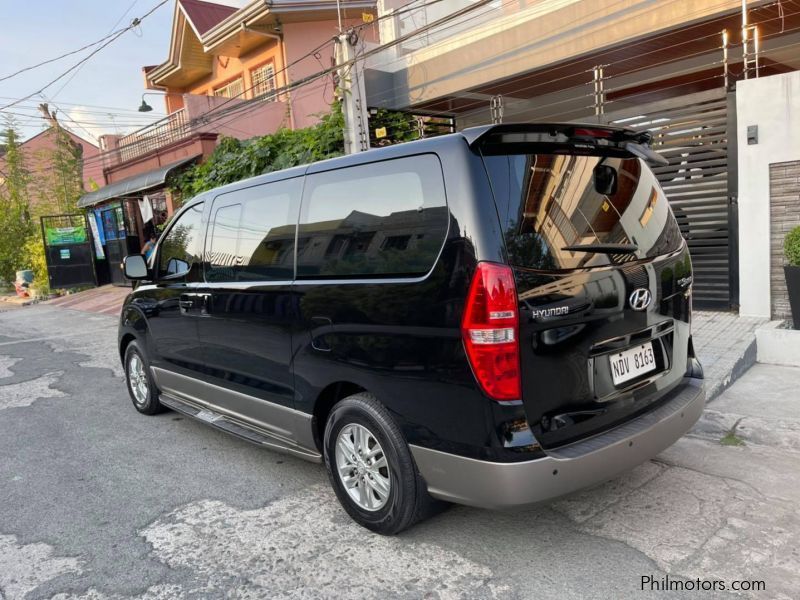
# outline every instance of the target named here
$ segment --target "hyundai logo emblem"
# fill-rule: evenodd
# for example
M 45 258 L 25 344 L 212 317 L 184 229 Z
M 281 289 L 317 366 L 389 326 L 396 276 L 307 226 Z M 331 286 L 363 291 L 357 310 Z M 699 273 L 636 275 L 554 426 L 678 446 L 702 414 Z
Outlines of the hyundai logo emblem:
M 632 309 L 638 311 L 643 311 L 650 305 L 652 298 L 651 292 L 647 289 L 643 288 L 636 288 L 631 294 L 629 298 L 629 303 Z

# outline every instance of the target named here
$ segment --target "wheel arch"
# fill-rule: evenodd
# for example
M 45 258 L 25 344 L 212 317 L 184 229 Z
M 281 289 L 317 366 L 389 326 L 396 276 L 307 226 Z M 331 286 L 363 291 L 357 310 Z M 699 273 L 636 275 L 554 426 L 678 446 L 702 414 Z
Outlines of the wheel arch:
M 320 452 L 324 452 L 323 444 L 323 440 L 328 417 L 331 411 L 336 404 L 343 399 L 354 394 L 369 391 L 363 387 L 350 381 L 343 380 L 332 383 L 326 386 L 318 395 L 314 405 L 312 425 L 315 444 Z
M 120 340 L 119 345 L 120 360 L 124 362 L 125 354 L 127 348 L 131 342 L 137 339 L 133 333 L 128 332 L 123 334 Z
M 124 358 L 126 350 L 131 341 L 137 340 L 144 344 L 146 343 L 148 328 L 146 318 L 142 311 L 129 305 L 124 308 L 121 316 L 118 347 L 120 356 L 120 360 L 124 362 Z

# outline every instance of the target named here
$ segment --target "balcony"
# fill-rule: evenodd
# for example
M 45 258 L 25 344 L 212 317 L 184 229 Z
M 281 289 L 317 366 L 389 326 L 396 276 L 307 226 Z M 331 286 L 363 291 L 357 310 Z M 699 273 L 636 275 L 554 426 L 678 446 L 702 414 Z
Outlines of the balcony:
M 166 117 L 130 134 L 120 138 L 118 147 L 120 162 L 125 162 L 154 150 L 161 148 L 187 137 L 191 132 L 192 128 L 185 108 L 174 112 Z
M 111 169 L 117 169 L 126 164 L 140 160 L 149 155 L 162 153 L 181 145 L 186 140 L 200 134 L 215 134 L 244 139 L 273 133 L 282 127 L 290 126 L 287 117 L 287 103 L 271 94 L 252 100 L 242 100 L 211 96 L 183 94 L 184 107 L 149 125 L 122 137 L 104 136 L 104 149 L 109 151 L 106 157 L 104 167 Z

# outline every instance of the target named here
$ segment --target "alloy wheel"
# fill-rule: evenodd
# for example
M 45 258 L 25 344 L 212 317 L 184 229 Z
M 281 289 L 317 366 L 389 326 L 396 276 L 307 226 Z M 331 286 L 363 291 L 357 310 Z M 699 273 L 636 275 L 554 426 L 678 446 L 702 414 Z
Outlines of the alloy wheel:
M 388 462 L 380 444 L 374 435 L 365 427 L 359 424 L 352 423 L 343 427 L 337 437 L 335 449 L 336 469 L 340 480 L 351 499 L 363 510 L 376 511 L 384 507 L 389 499 L 391 484 Z
M 149 395 L 148 382 L 143 361 L 138 354 L 132 352 L 128 365 L 128 376 L 131 390 L 133 394 L 135 403 L 140 406 L 144 406 L 147 402 Z

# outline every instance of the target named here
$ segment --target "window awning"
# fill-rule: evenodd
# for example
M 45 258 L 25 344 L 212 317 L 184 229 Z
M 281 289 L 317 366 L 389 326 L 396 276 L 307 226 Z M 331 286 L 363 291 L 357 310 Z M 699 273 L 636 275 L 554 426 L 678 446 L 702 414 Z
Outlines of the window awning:
M 136 175 L 108 185 L 97 190 L 83 195 L 78 201 L 77 207 L 82 208 L 90 207 L 109 199 L 124 197 L 133 193 L 150 189 L 164 184 L 169 174 L 174 170 L 202 156 L 197 155 L 165 165 L 154 170 Z

